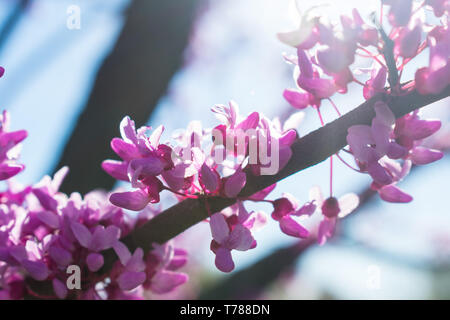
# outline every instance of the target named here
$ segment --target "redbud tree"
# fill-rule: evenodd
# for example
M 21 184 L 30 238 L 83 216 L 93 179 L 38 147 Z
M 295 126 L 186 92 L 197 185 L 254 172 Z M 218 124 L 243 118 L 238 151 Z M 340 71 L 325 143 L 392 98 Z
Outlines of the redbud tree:
M 126 116 L 120 124 L 120 138 L 111 139 L 111 147 L 118 157 L 100 164 L 107 173 L 129 187 L 108 192 L 96 191 L 83 195 L 76 192 L 68 195 L 58 190 L 69 168 L 63 167 L 52 177 L 47 176 L 34 185 L 22 186 L 13 180 L 24 168 L 19 159 L 20 144 L 27 136 L 26 130 L 10 131 L 8 114 L 5 110 L 0 117 L 0 180 L 6 181 L 6 188 L 0 194 L 0 299 L 20 299 L 29 297 L 71 299 L 142 299 L 146 291 L 160 294 L 175 290 L 188 281 L 188 275 L 178 270 L 188 261 L 189 248 L 176 248 L 172 239 L 193 225 L 205 221 L 210 225 L 211 237 L 197 241 L 200 245 L 209 246 L 215 257 L 215 265 L 221 272 L 233 272 L 233 250 L 246 251 L 258 246 L 254 231 L 263 227 L 268 219 L 274 219 L 286 236 L 302 239 L 313 239 L 322 246 L 333 234 L 338 220 L 353 212 L 359 205 L 359 197 L 353 193 L 340 195 L 333 192 L 333 163 L 341 160 L 350 170 L 370 176 L 372 188 L 384 202 L 409 203 L 414 198 L 396 185 L 408 176 L 412 165 L 425 165 L 443 158 L 443 151 L 428 148 L 425 140 L 440 129 L 442 121 L 422 118 L 420 108 L 450 95 L 450 37 L 449 20 L 450 0 L 382 0 L 380 14 L 364 20 L 355 8 L 350 16 L 341 15 L 339 23 L 332 23 L 320 14 L 320 6 L 302 13 L 298 29 L 277 34 L 279 41 L 295 49 L 296 55 L 284 55 L 285 62 L 292 66 L 294 82 L 280 94 L 295 109 L 313 108 L 322 126 L 301 138 L 296 130 L 304 112 L 299 111 L 283 122 L 277 118 L 269 119 L 256 110 L 248 115 L 241 115 L 236 101 L 210 109 L 219 119 L 214 128 L 202 128 L 198 121 L 190 123 L 185 130 L 164 143 L 164 126 L 136 128 L 133 120 Z M 301 201 L 286 193 L 276 200 L 270 196 L 277 182 L 322 161 L 329 161 L 329 189 L 323 192 L 312 183 L 309 196 Z M 347 94 L 351 82 L 359 86 L 365 102 L 344 115 L 333 99 L 334 95 Z M 425 49 L 429 57 L 427 66 L 417 69 L 412 80 L 402 77 L 405 66 L 414 66 L 414 59 Z M 71 265 L 80 269 L 81 285 L 73 291 L 67 282 L 67 269 Z M 171 193 L 178 203 L 166 209 L 160 204 L 161 192 Z M 321 111 L 325 106 L 333 109 L 338 119 L 326 124 Z M 250 209 L 255 202 L 266 203 L 268 213 Z M 313 215 L 320 216 L 319 224 L 307 228 L 305 223 Z M 355 60 L 372 64 L 369 69 L 357 69 Z M 432 23 L 423 18 L 425 10 L 433 15 Z

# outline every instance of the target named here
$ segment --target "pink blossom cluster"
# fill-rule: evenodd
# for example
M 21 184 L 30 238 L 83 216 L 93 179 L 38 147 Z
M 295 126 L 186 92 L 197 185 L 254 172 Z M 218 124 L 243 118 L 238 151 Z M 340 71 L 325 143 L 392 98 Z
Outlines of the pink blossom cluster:
M 277 34 L 281 41 L 296 48 L 297 56 L 288 56 L 285 60 L 295 65 L 294 77 L 298 88 L 284 90 L 284 97 L 294 108 L 303 109 L 309 106 L 320 107 L 322 99 L 328 99 L 336 93 L 346 93 L 348 84 L 355 82 L 363 86 L 363 95 L 367 100 L 379 92 L 388 92 L 399 94 L 403 91 L 415 88 L 422 94 L 437 94 L 450 84 L 450 34 L 448 17 L 450 5 L 448 0 L 426 1 L 418 4 L 410 0 L 383 0 L 381 6 L 388 6 L 389 10 L 387 15 L 391 28 L 388 35 L 384 32 L 383 15 L 380 16 L 380 21 L 371 24 L 364 21 L 356 9 L 353 9 L 351 17 L 344 15 L 340 16 L 340 24 L 332 24 L 321 17 L 313 14 L 314 10 L 307 11 L 302 17 L 301 25 L 297 30 Z M 428 47 L 429 51 L 429 66 L 417 69 L 413 82 L 402 85 L 399 81 L 406 65 Z M 358 80 L 352 65 L 356 58 L 373 60 L 373 67 L 369 70 L 370 76 L 364 83 Z M 427 24 L 422 13 L 430 7 L 441 22 L 437 25 Z M 389 84 L 393 87 L 385 88 L 389 73 Z
M 212 110 L 223 123 L 210 130 L 204 130 L 196 123 L 192 123 L 186 131 L 176 138 L 175 144 L 159 143 L 164 129 L 161 125 L 149 135 L 150 127 L 145 126 L 136 130 L 134 122 L 128 117 L 124 118 L 120 126 L 121 138 L 114 138 L 111 143 L 111 147 L 122 160 L 105 160 L 102 165 L 103 169 L 116 179 L 129 182 L 134 191 L 112 193 L 110 200 L 113 204 L 126 209 L 140 211 L 150 203 L 159 203 L 161 191 L 168 190 L 182 197 L 195 197 L 200 192 L 209 196 L 218 195 L 234 199 L 246 184 L 246 173 L 243 169 L 249 157 L 250 145 L 255 145 L 256 157 L 250 159 L 249 166 L 253 174 L 259 175 L 268 165 L 269 156 L 276 156 L 270 152 L 272 143 L 278 146 L 273 150 L 276 154 L 278 162 L 273 175 L 284 167 L 292 155 L 290 147 L 298 135 L 294 129 L 281 129 L 277 122 L 269 120 L 256 111 L 245 117 L 240 117 L 236 103 L 230 101 L 229 106 L 216 105 Z M 212 141 L 212 146 L 201 145 L 206 140 Z
M 163 246 L 154 244 L 151 252 L 144 258 L 143 250 L 139 248 L 132 255 L 119 239 L 150 218 L 155 212 L 147 210 L 132 218 L 121 209 L 109 203 L 107 193 L 94 191 L 83 196 L 75 192 L 69 196 L 57 190 L 69 169 L 63 167 L 52 179 L 46 175 L 37 185 L 21 188 L 16 185 L 16 190 L 10 189 L 2 194 L 0 208 L 0 295 L 3 299 L 7 298 L 18 299 L 28 295 L 42 296 L 34 291 L 25 275 L 37 281 L 50 281 L 54 292 L 47 297 L 90 299 L 127 299 L 142 298 L 142 292 L 144 288 L 156 293 L 168 292 L 187 281 L 187 275 L 175 271 L 186 263 L 186 254 L 183 250 L 175 249 L 170 243 Z M 67 268 L 72 265 L 80 268 L 82 284 L 81 290 L 68 290 L 67 279 Z M 112 248 L 120 258 L 108 272 L 99 272 L 104 263 L 103 251 Z
M 438 120 L 427 120 L 421 119 L 418 111 L 414 112 L 396 120 L 392 110 L 382 99 L 381 94 L 402 95 L 409 91 L 416 89 L 420 94 L 437 94 L 450 84 L 450 42 L 449 16 L 450 2 L 446 0 L 415 2 L 411 0 L 381 1 L 381 13 L 378 21 L 365 22 L 357 10 L 353 9 L 351 17 L 344 15 L 340 16 L 340 23 L 332 24 L 322 17 L 314 14 L 314 9 L 305 12 L 302 16 L 299 29 L 277 34 L 280 40 L 296 49 L 297 56 L 285 56 L 287 61 L 295 66 L 294 77 L 297 87 L 293 89 L 286 89 L 283 94 L 286 100 L 296 109 L 304 109 L 310 106 L 316 109 L 323 126 L 324 124 L 320 108 L 322 100 L 327 99 L 340 117 L 341 113 L 331 97 L 336 93 L 346 93 L 348 84 L 354 82 L 362 86 L 362 94 L 365 99 L 379 99 L 374 106 L 376 116 L 370 125 L 356 125 L 349 128 L 347 139 L 350 149 L 345 151 L 353 156 L 358 168 L 354 168 L 337 154 L 337 158 L 356 171 L 368 173 L 373 180 L 371 187 L 378 192 L 383 200 L 391 202 L 409 202 L 413 198 L 396 186 L 409 172 L 412 165 L 423 165 L 439 160 L 443 156 L 442 152 L 422 146 L 423 140 L 439 130 L 442 123 Z M 400 82 L 403 71 L 407 64 L 427 48 L 429 52 L 429 65 L 416 71 L 414 79 L 403 84 Z M 431 25 L 425 21 L 424 10 L 432 10 L 436 18 L 441 19 L 437 25 Z M 368 60 L 373 64 L 370 69 L 363 70 L 353 67 L 356 60 Z M 330 198 L 323 203 L 329 208 L 338 203 L 331 193 Z M 366 81 L 357 79 L 361 73 L 367 73 L 368 77 Z M 387 7 L 387 21 L 383 22 L 385 8 Z M 386 22 L 390 22 L 390 30 L 385 32 Z M 327 210 L 321 212 L 328 218 Z M 326 230 L 325 223 L 319 229 Z
M 441 126 L 441 122 L 437 120 L 421 120 L 418 111 L 409 114 L 396 120 L 390 108 L 383 102 L 379 101 L 374 104 L 376 116 L 372 121 L 371 126 L 363 125 L 355 125 L 348 129 L 347 141 L 350 147 L 350 151 L 354 157 L 361 171 L 366 172 L 372 177 L 373 181 L 371 188 L 377 191 L 382 199 L 389 202 L 410 202 L 413 198 L 395 185 L 409 173 L 412 164 L 419 165 L 429 164 L 442 158 L 443 152 L 421 146 L 422 141 L 437 131 Z
M 151 128 L 145 126 L 136 130 L 134 122 L 128 117 L 124 118 L 120 126 L 121 138 L 114 138 L 111 143 L 112 148 L 122 160 L 105 160 L 102 166 L 105 171 L 115 178 L 129 182 L 134 191 L 116 192 L 110 196 L 110 202 L 119 207 L 136 211 L 144 209 L 149 203 L 156 203 L 160 201 L 160 192 L 164 190 L 172 192 L 181 201 L 186 198 L 209 197 L 216 196 L 240 199 L 237 204 L 219 213 L 210 212 L 211 216 L 210 222 L 212 237 L 211 249 L 216 255 L 216 265 L 220 271 L 229 272 L 235 268 L 231 256 L 231 250 L 246 251 L 257 246 L 251 232 L 261 227 L 267 221 L 263 212 L 247 212 L 244 206 L 244 201 L 270 201 L 264 199 L 276 185 L 245 199 L 239 196 L 240 191 L 246 186 L 247 174 L 259 175 L 270 165 L 269 161 L 276 152 L 278 163 L 274 174 L 286 165 L 292 154 L 290 147 L 297 137 L 297 132 L 291 128 L 297 126 L 302 117 L 292 116 L 283 126 L 278 119 L 270 120 L 256 111 L 245 117 L 241 116 L 237 104 L 231 100 L 228 106 L 218 104 L 211 109 L 222 123 L 211 129 L 201 129 L 197 123 L 191 123 L 187 130 L 177 136 L 174 143 L 160 143 L 163 126 L 148 134 Z M 280 220 L 281 230 L 288 235 L 303 238 L 307 237 L 308 231 L 298 232 L 304 228 L 288 217 L 282 219 L 272 215 L 276 220 Z M 252 144 L 257 156 L 251 160 Z M 204 145 L 204 141 L 210 141 L 211 145 Z M 273 143 L 278 148 L 270 148 Z

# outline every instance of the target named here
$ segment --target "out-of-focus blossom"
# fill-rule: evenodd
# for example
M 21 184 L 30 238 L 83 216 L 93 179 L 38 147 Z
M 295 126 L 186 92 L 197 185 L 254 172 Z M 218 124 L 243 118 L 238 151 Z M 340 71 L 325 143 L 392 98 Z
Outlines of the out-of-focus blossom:
M 19 156 L 20 148 L 20 144 L 27 136 L 27 132 L 24 130 L 13 131 L 9 131 L 9 113 L 5 110 L 0 116 L 0 180 L 6 180 L 18 174 L 24 169 L 24 165 L 16 163 L 16 161 Z M 2 76 L 4 72 L 2 68 L 0 77 Z
M 343 218 L 354 211 L 359 206 L 359 197 L 353 193 L 346 194 L 338 199 L 334 197 L 324 198 L 319 187 L 313 187 L 310 191 L 310 198 L 320 211 L 323 216 L 323 218 L 319 225 L 317 236 L 318 243 L 322 245 L 326 243 L 327 239 L 333 236 L 336 226 L 337 221 L 339 218 Z

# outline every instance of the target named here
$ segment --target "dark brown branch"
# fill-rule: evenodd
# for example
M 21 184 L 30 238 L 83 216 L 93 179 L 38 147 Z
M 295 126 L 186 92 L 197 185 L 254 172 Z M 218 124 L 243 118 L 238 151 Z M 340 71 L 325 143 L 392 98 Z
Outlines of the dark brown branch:
M 377 101 L 382 100 L 386 101 L 397 118 L 422 107 L 449 96 L 450 86 L 437 95 L 430 95 L 424 96 L 414 91 L 402 96 L 379 95 L 365 102 L 355 109 L 323 127 L 312 132 L 302 138 L 296 140 L 292 146 L 293 155 L 288 164 L 278 174 L 271 176 L 253 176 L 249 172 L 246 186 L 238 196 L 247 197 L 293 174 L 323 161 L 343 148 L 346 144 L 347 129 L 352 125 L 361 124 L 369 124 L 375 115 L 373 104 Z M 122 239 L 129 247 L 131 251 L 140 246 L 146 251 L 151 249 L 151 243 L 164 243 L 178 235 L 187 229 L 208 217 L 208 213 L 204 202 L 208 201 L 211 212 L 217 212 L 235 203 L 236 199 L 228 199 L 216 197 L 206 199 L 188 199 L 181 202 L 164 211 L 128 236 Z M 109 269 L 116 258 L 113 250 L 108 250 L 105 254 L 105 265 L 103 270 Z
M 71 171 L 62 186 L 62 191 L 69 193 L 75 191 L 86 193 L 95 188 L 111 189 L 115 183 L 114 179 L 102 171 L 100 165 L 103 160 L 113 156 L 109 143 L 116 134 L 118 124 L 126 114 L 140 121 L 137 125 L 142 125 L 147 121 L 161 96 L 165 93 L 168 83 L 183 61 L 183 55 L 194 19 L 197 7 L 201 0 L 169 0 L 161 1 L 133 0 L 128 10 L 126 23 L 111 54 L 106 58 L 97 75 L 95 83 L 84 111 L 80 116 L 56 168 L 68 165 Z

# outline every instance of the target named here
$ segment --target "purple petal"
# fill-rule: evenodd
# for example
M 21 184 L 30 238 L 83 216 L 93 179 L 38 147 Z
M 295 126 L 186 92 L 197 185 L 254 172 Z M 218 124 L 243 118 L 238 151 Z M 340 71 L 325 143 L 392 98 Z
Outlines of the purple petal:
M 220 247 L 216 252 L 215 264 L 218 269 L 223 272 L 231 272 L 234 268 L 235 267 L 234 263 L 232 259 L 231 252 L 230 250 L 222 247 Z
M 93 233 L 92 238 L 89 245 L 89 249 L 93 251 L 97 251 L 105 250 L 111 248 L 114 244 L 119 238 L 120 234 L 120 229 L 115 226 L 110 226 L 105 229 L 103 226 L 98 226 Z
M 311 78 L 313 77 L 313 71 L 312 64 L 309 58 L 305 52 L 304 50 L 298 49 L 297 52 L 298 60 L 298 64 L 300 68 L 300 74 L 302 77 Z
M 211 169 L 204 163 L 201 168 L 199 175 L 199 180 L 200 182 L 204 187 L 207 191 L 212 192 L 216 191 L 219 187 L 219 179 L 220 179 L 217 173 Z
M 389 185 L 381 188 L 378 192 L 380 196 L 384 201 L 396 203 L 407 203 L 412 201 L 413 199 L 410 195 L 404 192 L 400 189 L 397 187 L 393 185 Z
M 144 175 L 155 176 L 159 175 L 164 169 L 164 165 L 160 158 L 159 158 L 155 156 L 149 156 L 149 157 L 138 159 L 131 160 L 129 166 L 133 171 L 135 171 L 139 170 L 140 174 Z
M 52 245 L 49 250 L 50 257 L 52 258 L 54 262 L 60 266 L 64 267 L 70 264 L 72 260 L 72 256 L 70 252 L 64 249 L 57 245 Z
M 34 194 L 38 199 L 43 208 L 50 211 L 56 212 L 58 204 L 57 200 L 56 200 L 51 196 L 48 193 L 44 188 L 37 188 L 32 190 Z
M 129 250 L 126 245 L 119 241 L 117 241 L 113 246 L 113 248 L 120 260 L 122 265 L 124 266 L 128 265 L 127 264 L 130 260 L 132 256 Z
M 251 129 L 255 129 L 257 126 L 259 122 L 259 113 L 257 112 L 253 112 L 244 120 L 236 126 L 237 129 L 241 129 L 245 131 L 246 130 Z
M 140 154 L 137 148 L 134 144 L 130 143 L 127 142 L 119 138 L 113 138 L 111 141 L 111 147 L 116 154 L 121 158 L 124 160 L 131 160 L 131 159 L 140 157 Z
M 279 139 L 279 145 L 282 146 L 291 146 L 297 138 L 297 134 L 296 130 L 292 129 L 290 129 L 285 132 L 282 135 Z
M 159 144 L 161 136 L 164 131 L 164 126 L 161 125 L 154 130 L 149 138 L 150 145 L 154 148 L 157 148 Z
M 167 270 L 171 270 L 173 271 L 178 269 L 184 266 L 187 262 L 187 257 L 185 256 L 176 256 L 169 262 L 171 263 L 167 266 Z
M 227 238 L 230 232 L 229 229 L 228 225 L 223 214 L 219 213 L 214 213 L 210 218 L 210 223 L 211 233 L 214 240 L 219 243 L 223 243 Z
M 139 211 L 145 208 L 150 201 L 150 199 L 148 195 L 145 191 L 141 190 L 135 190 L 137 191 L 127 192 L 115 193 L 111 194 L 110 199 L 109 199 L 111 203 L 119 207 L 127 209 L 134 211 Z
M 127 271 L 123 273 L 117 278 L 117 280 L 118 284 L 121 289 L 127 291 L 135 289 L 137 287 L 142 284 L 146 280 L 146 276 L 145 272 L 133 272 Z
M 274 211 L 272 213 L 272 218 L 278 221 L 279 220 L 285 216 L 294 212 L 295 211 L 295 207 L 293 203 L 287 198 L 283 197 L 283 198 L 278 199 L 273 202 Z
M 354 211 L 358 206 L 359 204 L 359 198 L 356 194 L 352 193 L 349 193 L 339 198 L 338 200 L 340 211 L 338 217 L 342 218 Z
M 52 281 L 52 283 L 53 289 L 57 297 L 61 299 L 65 299 L 67 295 L 68 291 L 67 287 L 64 283 L 59 280 L 55 278 Z
M 319 245 L 322 245 L 326 243 L 327 239 L 328 238 L 332 237 L 335 227 L 336 223 L 336 219 L 334 218 L 330 219 L 325 217 L 321 222 L 319 226 L 318 233 L 318 241 Z
M 51 185 L 52 191 L 56 193 L 59 189 L 62 183 L 67 175 L 69 171 L 69 167 L 68 166 L 64 166 L 55 173 L 51 182 Z
M 276 185 L 277 184 L 274 184 L 252 195 L 249 199 L 256 200 L 264 200 L 268 194 L 275 189 Z
M 97 271 L 102 267 L 104 263 L 104 259 L 102 254 L 96 253 L 91 253 L 87 256 L 86 261 L 86 262 L 90 271 L 95 272 Z
M 306 92 L 300 92 L 294 89 L 287 89 L 283 91 L 283 96 L 287 101 L 290 105 L 297 109 L 303 109 L 309 106 L 309 94 Z
M 224 190 L 225 195 L 229 198 L 234 198 L 238 195 L 245 185 L 246 183 L 246 175 L 245 173 L 241 171 L 237 171 L 231 176 L 227 178 L 225 183 Z
M 125 181 L 129 181 L 127 170 L 129 165 L 125 162 L 113 160 L 106 160 L 102 162 L 102 169 L 108 174 L 114 178 L 118 180 Z
M 180 285 L 185 284 L 188 280 L 188 276 L 183 273 L 172 272 L 174 271 L 161 270 L 154 275 L 151 281 L 151 291 L 158 294 L 162 294 L 170 292 Z
M 433 134 L 441 128 L 441 121 L 437 120 L 427 120 L 411 119 L 413 120 L 406 121 L 403 129 L 402 134 L 405 135 L 414 140 L 420 140 L 425 138 Z
M 145 264 L 143 259 L 144 255 L 144 253 L 142 249 L 141 248 L 137 248 L 132 256 L 128 261 L 126 265 L 126 269 L 130 271 L 138 272 L 146 270 L 145 269 Z
M 6 180 L 16 175 L 22 171 L 25 167 L 23 165 L 17 164 L 2 163 L 1 165 L 0 163 L 0 180 Z
M 377 161 L 374 161 L 369 164 L 367 168 L 368 172 L 374 180 L 376 182 L 382 185 L 386 185 L 391 183 L 392 179 L 386 171 Z
M 134 121 L 131 120 L 130 117 L 126 116 L 122 120 L 120 124 L 120 130 L 122 138 L 126 141 L 132 143 L 137 144 L 137 139 L 135 125 Z
M 283 217 L 280 221 L 280 227 L 283 233 L 287 234 L 287 235 L 299 238 L 307 238 L 309 235 L 309 231 L 298 223 L 293 219 L 291 217 L 285 216 L 287 217 Z
M 418 146 L 413 149 L 410 158 L 415 165 L 422 165 L 434 162 L 435 161 L 440 160 L 443 156 L 444 154 L 440 151 Z
M 387 104 L 381 101 L 377 101 L 374 105 L 374 107 L 376 114 L 376 118 L 383 124 L 388 127 L 392 126 L 395 122 L 395 116 Z
M 24 246 L 20 245 L 17 245 L 9 247 L 9 254 L 18 262 L 22 262 L 20 261 L 25 260 L 29 257 L 28 256 L 27 252 Z
M 254 239 L 249 229 L 239 224 L 234 227 L 234 228 L 230 234 L 229 237 L 226 242 L 226 246 L 230 249 L 235 249 L 241 251 L 245 251 L 250 249 L 254 240 Z
M 0 138 L 0 144 L 3 145 L 13 145 L 13 146 L 19 143 L 24 140 L 27 136 L 28 135 L 27 131 L 23 130 L 19 130 L 17 131 L 7 132 L 3 132 Z
M 49 275 L 49 271 L 47 267 L 43 262 L 39 261 L 24 260 L 21 262 L 23 266 L 31 276 L 33 278 L 36 280 L 41 281 L 46 280 Z
M 391 142 L 388 147 L 387 152 L 387 156 L 392 159 L 399 159 L 403 158 L 407 155 L 408 151 L 407 148 L 404 147 L 394 142 Z
M 76 222 L 72 222 L 71 225 L 71 229 L 75 237 L 78 241 L 83 247 L 88 248 L 90 244 L 92 237 L 91 233 L 87 227 L 80 223 Z
M 305 215 L 310 216 L 316 211 L 317 206 L 313 201 L 305 203 L 300 209 L 299 209 L 293 213 L 292 214 L 292 215 L 299 216 Z
M 37 213 L 37 217 L 44 223 L 50 227 L 55 229 L 59 227 L 60 223 L 59 222 L 59 216 L 56 214 L 50 211 L 41 211 Z

